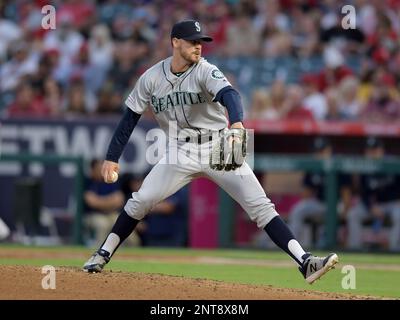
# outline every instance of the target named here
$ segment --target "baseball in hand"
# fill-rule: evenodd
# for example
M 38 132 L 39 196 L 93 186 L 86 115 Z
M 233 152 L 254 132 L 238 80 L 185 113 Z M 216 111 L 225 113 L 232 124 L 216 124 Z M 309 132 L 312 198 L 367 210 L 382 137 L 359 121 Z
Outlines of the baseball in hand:
M 117 181 L 118 179 L 118 173 L 114 171 L 113 172 L 111 176 L 111 180 L 110 183 L 113 183 Z

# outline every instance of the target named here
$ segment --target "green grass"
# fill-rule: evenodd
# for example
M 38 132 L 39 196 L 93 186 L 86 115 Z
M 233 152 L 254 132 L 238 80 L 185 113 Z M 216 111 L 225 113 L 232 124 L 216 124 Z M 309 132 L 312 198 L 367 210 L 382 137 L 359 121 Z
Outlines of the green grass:
M 182 249 L 122 248 L 118 251 L 124 254 L 124 260 L 116 255 L 106 268 L 117 271 L 155 273 L 196 278 L 210 279 L 235 283 L 241 283 L 259 285 L 270 285 L 278 287 L 293 288 L 350 294 L 365 295 L 400 298 L 400 270 L 385 270 L 384 267 L 400 266 L 400 255 L 388 254 L 365 254 L 339 253 L 340 263 L 337 268 L 325 275 L 322 279 L 311 286 L 305 283 L 294 264 L 290 264 L 291 260 L 286 254 L 276 251 L 244 250 L 196 250 Z M 139 260 L 135 260 L 134 256 L 193 257 L 211 257 L 228 258 L 238 262 L 242 259 L 249 259 L 257 261 L 266 261 L 289 262 L 288 266 L 263 266 L 240 264 L 216 264 L 193 262 L 188 261 L 182 262 L 162 261 L 158 262 Z M 31 259 L 1 258 L 0 264 L 19 264 L 41 266 L 48 264 L 56 266 L 72 266 L 81 267 L 85 259 L 71 258 L 72 259 L 60 258 L 56 256 L 52 259 Z M 341 268 L 345 265 L 354 265 L 356 269 L 356 289 L 346 290 L 342 288 L 341 283 L 345 274 L 341 273 Z M 91 249 L 80 247 L 50 247 L 48 248 L 37 248 L 42 251 L 55 252 L 78 253 L 88 256 L 92 253 Z M 23 246 L 4 246 L 0 247 L 0 257 L 8 251 L 16 251 L 20 248 L 27 249 Z M 376 270 L 369 267 L 370 264 L 379 264 L 381 268 Z M 325 255 L 327 252 L 314 252 L 319 255 Z M 133 256 L 131 260 L 125 257 L 130 254 Z M 28 247 L 34 251 L 36 247 Z

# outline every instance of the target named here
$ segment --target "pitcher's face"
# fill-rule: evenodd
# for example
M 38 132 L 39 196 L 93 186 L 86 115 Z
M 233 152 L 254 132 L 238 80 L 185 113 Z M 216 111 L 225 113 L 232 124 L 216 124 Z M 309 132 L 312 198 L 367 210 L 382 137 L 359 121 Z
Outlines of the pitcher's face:
M 202 45 L 200 40 L 195 40 L 191 41 L 182 39 L 176 39 L 178 40 L 175 47 L 178 51 L 181 57 L 189 63 L 191 64 L 193 63 L 197 63 L 200 61 L 201 55 Z

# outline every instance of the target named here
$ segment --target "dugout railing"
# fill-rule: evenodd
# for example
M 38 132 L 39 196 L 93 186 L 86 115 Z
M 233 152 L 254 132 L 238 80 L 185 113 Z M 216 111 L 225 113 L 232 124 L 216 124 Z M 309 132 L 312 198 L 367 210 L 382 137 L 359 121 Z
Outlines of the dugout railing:
M 338 219 L 337 214 L 338 188 L 338 174 L 342 173 L 355 174 L 368 174 L 377 173 L 400 174 L 400 157 L 389 157 L 382 159 L 371 159 L 362 157 L 337 156 L 324 160 L 315 158 L 308 155 L 274 155 L 256 154 L 254 158 L 254 170 L 261 172 L 287 172 L 292 171 L 315 172 L 322 172 L 326 175 L 325 184 L 325 201 L 327 205 L 327 210 L 325 222 L 326 237 L 325 242 L 325 249 L 332 249 L 336 247 L 337 231 Z M 233 200 L 224 191 L 220 190 L 219 242 L 220 247 L 231 247 L 233 243 L 234 217 L 235 207 Z

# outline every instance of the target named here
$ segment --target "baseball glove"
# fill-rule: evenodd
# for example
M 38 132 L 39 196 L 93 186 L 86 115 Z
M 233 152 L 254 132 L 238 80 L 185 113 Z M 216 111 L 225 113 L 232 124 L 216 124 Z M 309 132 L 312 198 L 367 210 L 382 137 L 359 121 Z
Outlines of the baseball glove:
M 211 169 L 219 171 L 228 171 L 235 170 L 240 167 L 244 163 L 247 152 L 247 133 L 246 129 L 235 128 L 226 130 L 213 144 L 212 149 L 210 155 L 210 165 Z

